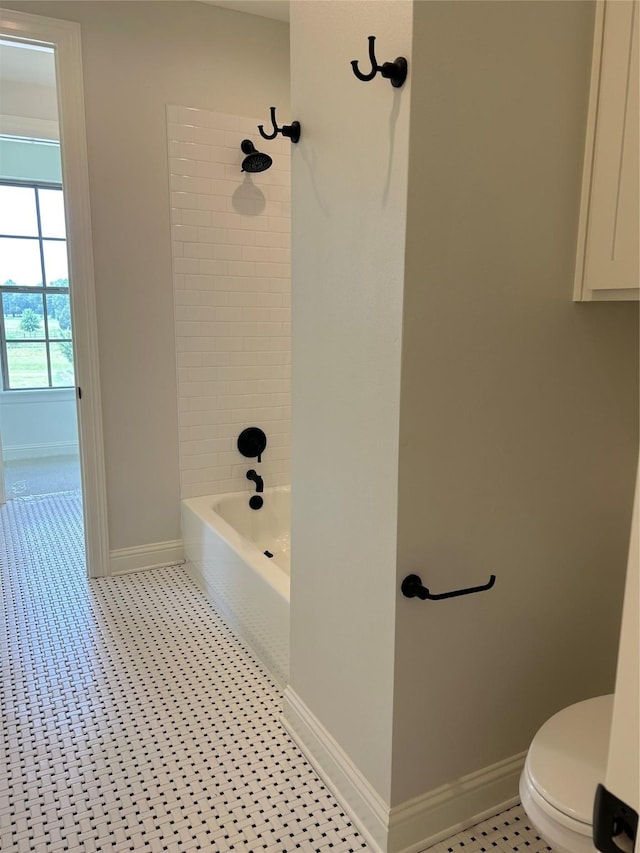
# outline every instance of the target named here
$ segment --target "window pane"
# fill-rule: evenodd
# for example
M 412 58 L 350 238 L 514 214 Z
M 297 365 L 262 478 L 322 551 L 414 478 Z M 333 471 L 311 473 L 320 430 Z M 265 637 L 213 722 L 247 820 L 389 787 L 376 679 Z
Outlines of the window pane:
M 35 196 L 35 190 L 31 187 L 0 186 L 0 234 L 7 235 L 38 236 Z
M 50 350 L 52 377 L 52 387 L 66 387 L 75 385 L 73 362 L 73 350 L 71 341 L 59 342 L 50 344 Z
M 55 237 L 66 238 L 63 197 L 62 190 L 50 189 L 39 189 L 39 196 L 40 220 L 43 237 Z
M 0 238 L 0 285 L 11 284 L 22 286 L 42 286 L 42 273 L 40 256 L 39 243 L 37 239 Z
M 71 330 L 70 303 L 68 294 L 52 294 L 46 296 L 47 308 L 48 331 L 50 339 L 61 338 L 68 339 L 72 337 Z
M 43 247 L 46 279 L 49 286 L 62 287 L 68 287 L 68 274 L 66 242 L 43 240 Z
M 2 293 L 2 300 L 5 325 L 5 332 L 7 340 L 18 339 L 45 339 L 45 332 L 43 314 L 43 296 L 39 294 L 16 293 L 12 294 Z
M 7 352 L 9 379 L 10 388 L 14 389 L 27 388 L 36 388 L 49 387 L 46 352 L 46 343 L 27 343 L 7 342 Z
M 33 307 L 29 301 L 31 294 L 23 293 L 2 293 L 2 306 L 4 317 L 6 334 L 9 338 L 22 337 L 22 334 L 18 331 L 21 315 L 25 308 Z

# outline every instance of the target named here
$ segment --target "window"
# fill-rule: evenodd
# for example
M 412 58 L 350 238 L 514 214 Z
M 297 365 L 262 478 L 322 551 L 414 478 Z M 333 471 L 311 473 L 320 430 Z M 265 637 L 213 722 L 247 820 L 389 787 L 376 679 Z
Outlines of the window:
M 8 182 L 2 181 L 0 186 L 0 350 L 3 388 L 7 390 L 71 387 L 75 384 L 74 375 L 63 193 L 59 185 Z

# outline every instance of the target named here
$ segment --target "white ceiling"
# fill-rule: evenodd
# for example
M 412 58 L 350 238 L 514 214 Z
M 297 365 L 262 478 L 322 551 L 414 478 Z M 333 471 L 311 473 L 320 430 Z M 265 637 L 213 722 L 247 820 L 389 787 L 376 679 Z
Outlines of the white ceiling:
M 241 12 L 249 13 L 282 21 L 289 22 L 289 0 L 201 0 L 203 2 Z

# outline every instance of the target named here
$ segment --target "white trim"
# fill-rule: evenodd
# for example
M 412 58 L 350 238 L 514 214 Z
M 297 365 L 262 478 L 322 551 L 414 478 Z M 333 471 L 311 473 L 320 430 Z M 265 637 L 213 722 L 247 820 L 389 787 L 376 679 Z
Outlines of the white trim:
M 108 524 L 97 338 L 97 326 L 89 196 L 89 188 L 80 33 L 80 26 L 76 23 L 3 9 L 0 13 L 0 34 L 10 38 L 52 45 L 55 51 L 62 168 L 67 228 L 70 281 L 71 310 L 73 323 L 76 381 L 82 389 L 82 398 L 77 407 L 82 478 L 87 574 L 91 578 L 107 575 L 109 571 Z
M 75 401 L 75 391 L 74 387 L 64 388 L 24 389 L 0 390 L 0 407 L 21 406 L 27 404 L 57 403 Z
M 518 783 L 526 755 L 525 751 L 437 788 L 391 809 L 389 819 L 388 852 L 393 853 L 418 853 L 446 838 L 456 834 L 518 803 Z
M 595 4 L 594 38 L 593 45 L 590 84 L 590 92 L 588 109 L 580 207 L 579 216 L 576 265 L 575 269 L 573 301 L 590 301 L 593 293 L 584 285 L 584 278 L 587 248 L 589 217 L 589 203 L 591 192 L 595 146 L 595 134 L 598 106 L 599 86 L 602 57 L 602 46 L 604 27 L 604 2 L 600 1 Z
M 526 755 L 526 751 L 462 777 L 397 806 L 390 808 L 364 777 L 348 756 L 289 685 L 283 696 L 283 724 L 327 786 L 343 806 L 365 840 L 375 853 L 419 853 L 436 843 L 514 805 L 518 800 L 518 782 Z
M 3 453 L 4 461 L 15 461 L 60 456 L 78 455 L 78 441 L 62 441 L 60 442 L 36 443 L 31 444 L 4 446 Z
M 148 545 L 117 549 L 110 552 L 110 576 L 118 576 L 144 570 L 181 564 L 185 562 L 183 543 L 181 539 L 164 542 L 154 543 Z
M 585 288 L 584 295 L 581 299 L 574 297 L 574 301 L 592 302 L 605 301 L 637 301 L 640 297 L 640 289 L 632 288 L 623 290 L 619 289 L 606 290 L 598 291 Z
M 375 853 L 385 853 L 387 839 L 389 807 L 382 797 L 376 792 L 340 746 L 290 686 L 285 689 L 283 700 L 283 725 L 330 790 L 345 809 L 367 843 Z

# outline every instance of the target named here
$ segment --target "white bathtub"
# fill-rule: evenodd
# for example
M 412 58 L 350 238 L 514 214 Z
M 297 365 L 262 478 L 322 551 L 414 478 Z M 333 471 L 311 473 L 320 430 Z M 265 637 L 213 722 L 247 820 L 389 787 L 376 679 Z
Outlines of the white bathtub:
M 194 580 L 205 592 L 230 625 L 249 646 L 269 671 L 276 682 L 283 686 L 288 685 L 289 667 L 289 561 L 290 487 L 279 487 L 263 491 L 264 505 L 260 510 L 252 510 L 247 503 L 253 493 L 247 491 L 219 496 L 209 496 L 187 499 L 182 502 L 182 527 L 187 569 Z M 272 559 L 264 555 L 265 549 L 273 554 Z

